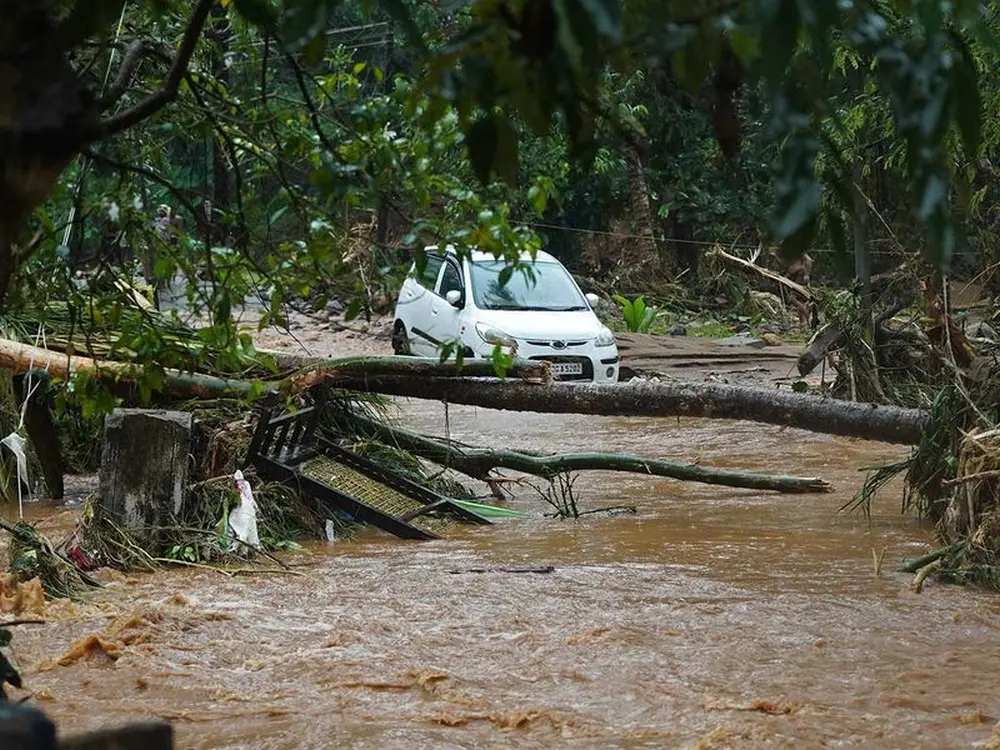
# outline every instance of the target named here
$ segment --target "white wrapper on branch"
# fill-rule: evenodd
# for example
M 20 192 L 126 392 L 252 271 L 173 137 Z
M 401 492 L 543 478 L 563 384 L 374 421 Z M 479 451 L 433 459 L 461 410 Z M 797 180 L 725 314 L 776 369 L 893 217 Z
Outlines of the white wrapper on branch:
M 257 508 L 249 482 L 244 477 L 241 470 L 237 470 L 234 475 L 235 484 L 240 498 L 240 503 L 229 515 L 229 526 L 236 538 L 241 542 L 254 548 L 260 548 L 257 526 Z M 234 541 L 232 548 L 238 546 Z

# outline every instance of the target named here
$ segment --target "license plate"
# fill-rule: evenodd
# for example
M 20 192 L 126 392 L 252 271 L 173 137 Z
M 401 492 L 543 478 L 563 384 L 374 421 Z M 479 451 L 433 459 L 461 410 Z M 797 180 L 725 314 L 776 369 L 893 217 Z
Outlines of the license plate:
M 583 367 L 582 363 L 553 363 L 554 374 L 558 376 L 565 375 L 581 375 L 583 372 Z

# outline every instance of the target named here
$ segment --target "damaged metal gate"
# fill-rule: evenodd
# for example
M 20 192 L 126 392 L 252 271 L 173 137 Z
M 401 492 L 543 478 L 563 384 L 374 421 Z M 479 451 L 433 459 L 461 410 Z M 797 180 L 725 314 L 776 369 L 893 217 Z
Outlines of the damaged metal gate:
M 369 460 L 345 450 L 324 435 L 319 427 L 322 406 L 313 406 L 277 416 L 268 410 L 261 414 L 248 453 L 248 461 L 263 478 L 284 483 L 317 500 L 331 510 L 341 511 L 356 520 L 370 524 L 403 539 L 439 539 L 438 532 L 455 522 L 490 524 L 489 520 L 418 484 L 386 470 Z

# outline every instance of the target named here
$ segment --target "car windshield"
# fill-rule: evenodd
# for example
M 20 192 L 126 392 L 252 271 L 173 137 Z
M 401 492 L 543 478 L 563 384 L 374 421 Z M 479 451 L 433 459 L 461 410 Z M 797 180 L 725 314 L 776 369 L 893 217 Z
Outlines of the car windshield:
M 500 275 L 505 266 L 503 261 L 488 260 L 471 263 L 471 282 L 475 303 L 481 309 L 543 311 L 571 311 L 588 309 L 588 305 L 570 275 L 561 264 L 554 262 L 537 262 L 527 267 L 531 270 L 516 270 L 504 286 L 500 285 Z

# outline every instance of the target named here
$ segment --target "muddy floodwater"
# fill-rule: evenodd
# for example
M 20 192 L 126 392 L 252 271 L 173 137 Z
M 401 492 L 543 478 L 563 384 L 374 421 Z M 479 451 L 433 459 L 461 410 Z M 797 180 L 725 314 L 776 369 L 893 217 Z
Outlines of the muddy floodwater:
M 892 572 L 900 559 L 927 551 L 932 535 L 914 519 L 901 517 L 899 489 L 886 492 L 871 519 L 836 512 L 860 485 L 859 467 L 899 457 L 904 449 L 741 423 L 525 415 L 452 407 L 446 422 L 441 404 L 402 403 L 409 426 L 479 444 L 547 450 L 612 450 L 731 467 L 823 476 L 838 491 L 824 496 L 781 496 L 622 474 L 586 474 L 576 482 L 581 508 L 634 504 L 637 514 L 564 521 L 542 518 L 542 502 L 524 487 L 510 505 L 534 512 L 533 518 L 459 530 L 449 540 L 402 543 L 368 531 L 355 541 L 316 546 L 287 558 L 299 575 L 230 578 L 204 569 L 106 578 L 110 584 L 85 604 L 49 604 L 46 625 L 17 628 L 14 654 L 37 701 L 70 732 L 152 716 L 173 721 L 181 748 L 363 748 L 536 747 L 627 748 L 764 747 L 963 748 L 991 746 L 1000 711 L 1000 597 L 930 582 L 919 596 L 909 589 L 910 576 Z M 501 565 L 552 565 L 550 574 L 468 571 Z M 41 528 L 66 526 L 69 511 L 51 510 Z M 885 549 L 885 569 L 875 577 L 872 557 Z

